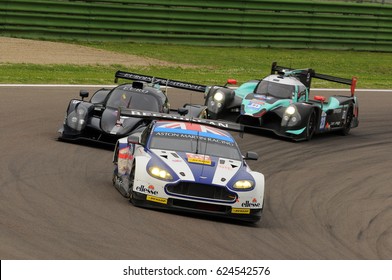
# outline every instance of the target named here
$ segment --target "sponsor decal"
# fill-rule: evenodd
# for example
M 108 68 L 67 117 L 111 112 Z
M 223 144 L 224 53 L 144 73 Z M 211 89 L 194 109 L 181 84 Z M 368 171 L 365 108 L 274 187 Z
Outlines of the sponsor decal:
M 248 200 L 242 203 L 241 206 L 244 207 L 260 207 L 260 203 L 257 202 L 257 199 L 254 198 L 252 201 L 248 201 Z
M 144 117 L 154 117 L 168 119 L 177 120 L 181 121 L 192 122 L 193 124 L 197 123 L 211 125 L 218 127 L 227 128 L 229 128 L 229 123 L 226 123 L 218 121 L 214 121 L 207 119 L 202 119 L 192 118 L 176 115 L 165 114 L 152 112 L 148 112 L 133 110 L 129 110 L 128 113 L 133 116 Z M 236 127 L 240 127 L 238 126 L 236 125 Z
M 151 185 L 147 188 L 143 185 L 136 187 L 136 191 L 148 194 L 154 195 L 158 195 L 159 192 L 155 190 L 154 186 Z
M 211 157 L 207 155 L 200 155 L 196 154 L 186 153 L 187 158 L 188 162 L 193 163 L 208 165 L 210 165 L 212 164 Z
M 347 111 L 345 109 L 342 114 L 342 119 L 346 119 L 346 115 Z
M 210 133 L 215 135 L 224 136 L 228 137 L 228 134 L 218 129 L 195 123 L 174 122 L 166 124 L 160 126 L 155 130 L 163 131 L 165 131 L 161 129 L 171 129 L 169 130 L 176 129 L 187 130 L 201 132 Z
M 133 155 L 129 154 L 129 148 L 127 147 L 125 148 L 123 148 L 119 150 L 118 158 L 120 159 L 124 159 L 126 160 L 130 159 L 131 160 L 133 159 Z
M 337 122 L 331 122 L 330 125 L 333 126 L 340 126 L 341 122 L 339 121 L 335 121 Z
M 250 214 L 250 209 L 238 208 L 232 208 L 231 213 L 236 214 Z
M 266 104 L 264 103 L 266 102 L 257 99 L 253 99 L 252 98 L 251 103 L 262 105 Z
M 154 202 L 163 204 L 167 204 L 167 200 L 166 198 L 162 198 L 149 195 L 146 198 L 146 200 Z
M 213 138 L 195 135 L 182 133 L 170 132 L 155 132 L 154 135 L 158 136 L 167 137 L 180 138 L 189 139 L 197 141 L 198 140 L 204 142 L 208 142 L 226 145 L 233 147 L 235 146 L 233 140 L 225 137 L 221 139 L 215 138 Z
M 336 114 L 340 114 L 342 111 L 342 109 L 340 108 L 336 109 L 334 109 L 333 113 Z
M 129 154 L 129 148 L 127 147 L 119 150 L 118 155 L 117 164 L 118 168 L 118 172 L 120 175 L 124 175 L 127 173 L 128 169 L 128 160 L 132 160 L 133 158 L 133 156 Z
M 219 163 L 218 168 L 230 171 L 233 169 L 232 165 L 228 165 L 220 164 Z
M 321 115 L 320 125 L 319 129 L 324 129 L 326 125 L 326 118 L 327 114 L 323 111 Z
M 270 100 L 273 98 L 271 96 L 267 96 L 263 95 L 255 94 L 254 97 L 260 100 Z
M 307 82 L 309 82 L 311 77 L 311 75 L 310 71 L 308 71 L 306 79 L 307 79 Z
M 134 91 L 146 94 L 147 93 L 150 91 L 142 89 L 130 87 L 125 86 L 124 88 L 123 86 L 123 90 L 128 91 Z M 122 95 L 124 96 L 123 99 L 126 99 L 126 94 L 125 96 L 125 94 Z
M 162 85 L 165 85 L 175 87 L 183 88 L 191 90 L 199 91 L 204 92 L 207 86 L 195 84 L 185 82 L 166 79 L 162 78 L 147 76 L 131 73 L 124 72 L 120 72 L 119 74 L 120 78 L 121 76 L 125 78 L 142 81 L 158 83 Z
M 255 102 L 254 101 L 250 101 L 247 106 L 247 108 L 256 109 L 260 109 L 263 104 L 264 106 L 264 102 L 259 101 Z

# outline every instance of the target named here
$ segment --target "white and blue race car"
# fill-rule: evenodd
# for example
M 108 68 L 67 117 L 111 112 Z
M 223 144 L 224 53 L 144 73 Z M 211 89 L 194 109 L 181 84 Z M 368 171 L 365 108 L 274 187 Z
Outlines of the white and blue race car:
M 155 120 L 142 131 L 136 132 L 127 137 L 119 139 L 116 145 L 113 160 L 115 166 L 113 176 L 113 184 L 123 196 L 129 198 L 134 205 L 140 206 L 178 210 L 226 217 L 253 222 L 260 220 L 263 208 L 264 194 L 264 174 L 250 170 L 245 160 L 258 160 L 258 154 L 249 151 L 244 158 L 241 153 L 234 139 L 227 131 L 194 120 L 190 122 L 175 120 Z

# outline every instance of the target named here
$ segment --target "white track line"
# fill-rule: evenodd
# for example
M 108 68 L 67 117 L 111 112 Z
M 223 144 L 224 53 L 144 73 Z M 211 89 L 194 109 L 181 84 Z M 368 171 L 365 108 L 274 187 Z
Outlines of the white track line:
M 117 86 L 117 84 L 107 85 L 77 85 L 57 84 L 0 84 L 0 87 L 56 87 L 85 88 L 90 87 L 97 88 L 109 87 L 113 87 Z M 392 89 L 356 89 L 356 92 L 392 92 Z M 342 89 L 322 88 L 313 88 L 310 90 L 319 91 L 337 91 L 348 92 L 351 90 L 349 89 Z
M 57 84 L 0 84 L 0 87 L 76 87 L 80 88 L 87 87 L 114 87 L 118 85 L 75 85 Z

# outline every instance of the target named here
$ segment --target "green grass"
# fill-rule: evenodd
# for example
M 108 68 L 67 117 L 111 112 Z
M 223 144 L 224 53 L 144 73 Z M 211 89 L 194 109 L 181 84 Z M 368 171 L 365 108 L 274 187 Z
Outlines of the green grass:
M 312 68 L 321 73 L 347 78 L 358 76 L 358 88 L 392 88 L 392 80 L 389 76 L 392 72 L 392 54 L 388 53 L 318 50 L 259 49 L 255 48 L 196 47 L 190 46 L 141 44 L 133 43 L 88 43 L 84 42 L 79 44 L 101 49 L 159 59 L 179 64 L 193 65 L 195 67 L 126 67 L 119 65 L 104 66 L 100 65 L 83 66 L 73 65 L 42 65 L 20 64 L 1 64 L 0 71 L 0 83 L 31 83 L 38 84 L 43 83 L 60 84 L 112 84 L 115 70 L 122 70 L 135 72 L 143 74 L 210 85 L 215 84 L 224 84 L 227 78 L 236 78 L 240 84 L 250 79 L 261 78 L 269 74 L 271 63 L 276 60 L 280 65 L 296 68 Z M 345 87 L 336 84 L 314 79 L 313 87 Z

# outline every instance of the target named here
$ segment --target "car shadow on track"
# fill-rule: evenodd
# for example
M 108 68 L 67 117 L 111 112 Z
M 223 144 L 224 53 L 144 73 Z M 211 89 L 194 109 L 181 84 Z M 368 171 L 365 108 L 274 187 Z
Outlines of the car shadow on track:
M 60 142 L 73 145 L 85 146 L 86 147 L 99 149 L 111 151 L 113 152 L 114 150 L 115 145 L 107 143 L 96 142 L 87 140 L 83 140 L 83 139 L 75 141 L 70 140 L 66 140 L 58 138 L 56 138 L 53 140 Z
M 134 207 L 138 207 L 139 209 L 143 209 L 147 211 L 153 211 L 159 213 L 164 213 L 170 215 L 175 215 L 185 217 L 192 219 L 203 220 L 214 222 L 229 224 L 240 226 L 253 228 L 257 228 L 261 226 L 262 220 L 258 222 L 252 222 L 234 219 L 233 219 L 226 217 L 222 217 L 210 215 L 206 213 L 196 213 L 177 210 L 163 209 L 150 208 L 146 207 L 135 206 L 131 205 Z

